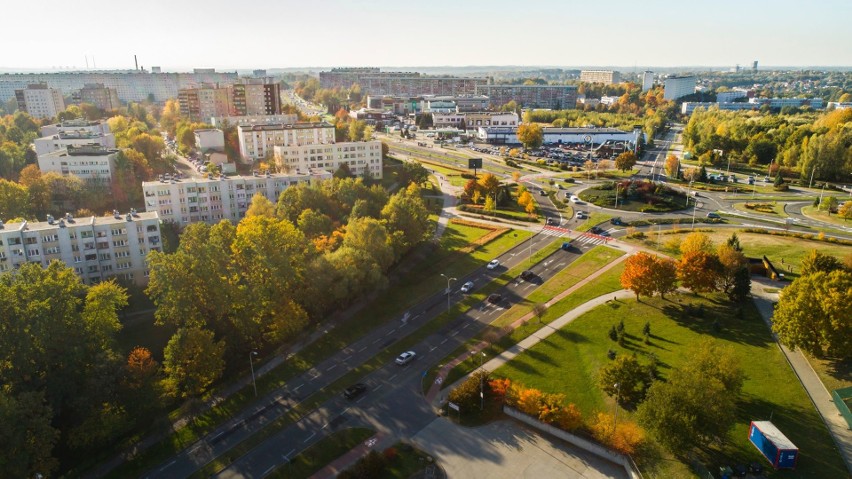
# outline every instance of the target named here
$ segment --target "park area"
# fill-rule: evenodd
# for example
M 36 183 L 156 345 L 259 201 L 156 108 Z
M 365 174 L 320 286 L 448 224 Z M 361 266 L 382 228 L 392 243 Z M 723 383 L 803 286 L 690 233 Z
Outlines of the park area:
M 664 184 L 643 180 L 628 180 L 608 182 L 580 191 L 579 197 L 583 200 L 601 207 L 615 208 L 617 199 L 617 208 L 626 211 L 653 212 L 668 212 L 687 208 L 687 197 L 681 192 L 668 187 Z

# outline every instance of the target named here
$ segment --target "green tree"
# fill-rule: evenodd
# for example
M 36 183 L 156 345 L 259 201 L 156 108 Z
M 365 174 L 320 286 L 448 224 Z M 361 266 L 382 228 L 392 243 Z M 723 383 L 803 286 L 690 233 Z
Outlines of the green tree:
M 398 177 L 400 184 L 406 186 L 411 182 L 420 185 L 428 181 L 429 171 L 418 162 L 413 162 L 404 162 Z
M 341 163 L 335 172 L 334 171 L 333 177 L 339 179 L 351 178 L 354 176 L 348 164 L 349 163 Z
M 429 212 L 420 196 L 420 190 L 413 182 L 410 187 L 392 196 L 381 212 L 381 217 L 390 233 L 396 256 L 400 256 L 428 237 L 429 229 Z
M 394 251 L 389 239 L 387 230 L 381 222 L 372 218 L 356 218 L 350 220 L 347 225 L 346 232 L 344 239 L 344 246 L 367 252 L 376 262 L 382 271 L 386 271 L 394 261 Z
M 518 127 L 517 134 L 518 139 L 526 149 L 535 149 L 540 147 L 543 142 L 543 131 L 540 125 L 536 123 L 523 123 Z
M 824 198 L 819 206 L 820 209 L 824 209 L 829 213 L 829 217 L 833 211 L 837 211 L 838 203 L 837 198 L 833 196 L 828 197 Z
M 837 258 L 833 256 L 819 252 L 818 250 L 814 249 L 809 252 L 807 256 L 803 260 L 801 266 L 801 275 L 803 276 L 812 274 L 818 272 L 824 272 L 828 273 L 837 270 L 843 269 L 844 267 L 843 263 Z
M 647 367 L 639 362 L 635 356 L 629 355 L 620 355 L 612 362 L 601 368 L 598 378 L 598 385 L 609 397 L 617 396 L 620 404 L 637 404 L 643 400 L 648 389 L 652 382 L 652 378 Z
M 799 348 L 818 357 L 827 357 L 848 358 L 852 357 L 852 324 L 849 320 L 852 316 L 852 304 L 849 300 L 852 295 L 852 272 L 842 269 L 829 272 L 819 271 L 800 277 L 782 291 L 774 312 L 772 328 L 781 342 L 792 349 Z
M 91 339 L 98 342 L 102 350 L 112 350 L 115 345 L 115 337 L 122 327 L 117 313 L 127 306 L 129 297 L 126 290 L 113 280 L 109 280 L 94 285 L 88 288 L 82 317 Z
M 322 235 L 329 235 L 333 228 L 333 222 L 327 215 L 313 210 L 309 208 L 303 211 L 298 220 L 297 224 L 299 228 L 307 238 L 312 239 Z
M 637 158 L 633 151 L 625 151 L 616 157 L 615 162 L 615 167 L 622 171 L 627 171 L 632 169 L 635 165 L 637 161 Z
M 451 391 L 448 396 L 448 400 L 459 406 L 462 414 L 469 414 L 474 411 L 479 411 L 481 402 L 480 393 L 481 387 L 485 396 L 482 399 L 488 400 L 492 397 L 491 388 L 489 384 L 489 373 L 483 370 L 479 370 L 470 375 L 463 383 Z
M 0 178 L 0 218 L 7 220 L 20 217 L 29 217 L 30 205 L 30 195 L 27 187 L 15 182 L 10 181 Z
M 727 294 L 737 284 L 738 278 L 738 272 L 742 269 L 747 269 L 748 261 L 744 254 L 728 244 L 724 243 L 719 246 L 717 250 L 717 256 L 721 266 L 719 274 L 717 278 L 718 288 Z
M 275 217 L 275 205 L 261 193 L 256 193 L 252 198 L 251 203 L 245 214 L 246 217 L 257 216 L 264 216 L 272 218 Z
M 165 377 L 164 381 L 166 389 L 172 395 L 183 398 L 200 396 L 220 377 L 224 369 L 224 343 L 215 341 L 213 332 L 199 328 L 181 328 L 170 339 L 164 350 L 164 367 Z
M 0 422 L 3 426 L 0 436 L 0 462 L 3 468 L 3 475 L 7 477 L 36 477 L 36 474 L 49 475 L 56 469 L 58 462 L 50 455 L 60 433 L 50 424 L 53 413 L 50 407 L 46 405 L 43 395 L 38 392 L 24 392 L 15 397 L 11 396 L 4 388 L 0 388 Z
M 699 182 L 706 183 L 708 180 L 708 176 L 706 168 L 703 164 L 699 170 L 699 172 L 696 180 Z
M 677 265 L 673 260 L 656 256 L 651 272 L 651 282 L 654 292 L 660 295 L 661 298 L 665 298 L 665 294 L 674 292 L 677 288 L 677 278 L 676 273 L 677 269 Z

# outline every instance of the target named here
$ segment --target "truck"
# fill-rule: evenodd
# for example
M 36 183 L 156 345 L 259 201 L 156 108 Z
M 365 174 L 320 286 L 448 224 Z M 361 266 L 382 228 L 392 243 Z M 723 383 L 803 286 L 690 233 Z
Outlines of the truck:
M 771 421 L 752 421 L 749 428 L 749 440 L 767 459 L 775 469 L 795 469 L 798 457 L 798 449 Z

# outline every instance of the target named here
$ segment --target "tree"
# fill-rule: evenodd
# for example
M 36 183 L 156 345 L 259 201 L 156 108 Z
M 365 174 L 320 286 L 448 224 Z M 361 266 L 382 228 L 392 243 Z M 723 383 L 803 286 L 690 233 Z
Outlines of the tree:
M 261 193 L 256 193 L 252 198 L 251 203 L 245 214 L 246 217 L 257 216 L 264 216 L 272 218 L 275 217 L 275 205 Z
M 621 284 L 624 288 L 632 290 L 636 295 L 638 301 L 641 295 L 652 296 L 656 290 L 654 282 L 654 271 L 657 265 L 656 257 L 644 252 L 638 252 L 627 259 L 625 263 L 625 267 L 620 279 Z
M 678 265 L 677 276 L 681 283 L 684 287 L 691 290 L 696 293 L 714 291 L 717 285 L 717 281 L 721 268 L 718 258 L 713 254 L 708 253 L 704 251 L 691 251 L 683 255 Z
M 519 195 L 517 201 L 518 205 L 522 207 L 526 207 L 530 204 L 534 204 L 534 200 L 532 196 L 528 191 L 525 191 Z
M 486 196 L 484 205 L 483 207 L 484 211 L 492 212 L 496 210 L 496 205 L 495 201 L 492 196 Z
M 673 260 L 660 257 L 655 257 L 655 262 L 651 274 L 651 281 L 655 293 L 659 294 L 661 298 L 665 298 L 665 294 L 674 292 L 677 288 L 677 275 L 676 277 L 677 265 Z
M 714 248 L 713 242 L 706 234 L 699 232 L 693 232 L 685 236 L 682 241 L 679 248 L 681 253 L 684 254 L 701 251 L 709 253 L 713 252 Z
M 734 277 L 733 286 L 728 293 L 729 300 L 735 303 L 741 303 L 746 301 L 751 291 L 751 276 L 748 267 L 743 267 L 736 271 Z
M 490 195 L 492 196 L 496 194 L 497 190 L 500 186 L 500 180 L 494 174 L 488 173 L 484 173 L 479 179 L 478 184 L 480 188 L 486 196 Z
M 637 161 L 637 158 L 633 151 L 625 151 L 616 157 L 615 162 L 615 167 L 622 171 L 627 171 L 632 169 L 635 165 Z
M 852 304 L 849 300 L 852 295 L 852 272 L 844 269 L 829 272 L 819 271 L 800 277 L 783 289 L 775 309 L 772 327 L 781 342 L 792 349 L 799 348 L 818 357 L 835 357 L 845 359 L 852 357 L 852 324 L 849 320 L 852 316 Z
M 823 199 L 819 206 L 819 210 L 824 208 L 828 213 L 830 217 L 832 211 L 836 211 L 838 206 L 838 202 L 837 198 L 833 196 L 830 196 Z
M 220 377 L 224 369 L 224 342 L 215 342 L 213 333 L 207 330 L 199 328 L 181 328 L 172 337 L 164 349 L 164 366 L 166 390 L 172 395 L 183 398 L 200 396 Z
M 680 162 L 678 158 L 675 155 L 671 154 L 666 157 L 665 164 L 665 169 L 668 176 L 672 178 L 676 178 L 679 174 Z
M 696 181 L 700 182 L 705 183 L 708 181 L 708 176 L 706 168 L 703 164 L 699 170 L 696 180 Z
M 637 416 L 641 424 L 651 431 L 662 445 L 671 452 L 682 457 L 686 457 L 693 448 L 724 439 L 735 421 L 736 402 L 741 388 L 743 375 L 730 351 L 719 348 L 706 340 L 691 353 L 689 361 L 683 368 L 673 371 L 668 381 L 656 381 L 648 390 L 645 401 L 638 407 Z
M 836 257 L 822 253 L 814 249 L 809 252 L 807 256 L 803 259 L 801 267 L 801 275 L 803 276 L 812 274 L 818 272 L 824 272 L 828 273 L 837 270 L 843 269 L 844 267 L 843 263 Z
M 0 464 L 2 464 L 4 477 L 35 477 L 39 474 L 47 475 L 54 471 L 59 463 L 50 455 L 60 433 L 51 424 L 52 410 L 46 403 L 42 393 L 34 392 L 24 392 L 15 397 L 3 388 L 0 391 L 0 421 L 3 425 L 3 431 L 0 435 Z
M 420 185 L 428 181 L 429 172 L 421 163 L 410 161 L 403 163 L 398 179 L 401 185 L 407 187 L 408 183 L 412 182 L 418 185 Z
M 392 196 L 381 212 L 381 217 L 385 222 L 387 228 L 390 233 L 396 256 L 399 257 L 428 237 L 429 233 L 429 212 L 420 195 L 420 189 L 413 182 L 408 188 Z
M 526 149 L 537 149 L 543 144 L 543 131 L 540 125 L 536 123 L 523 123 L 518 127 L 517 134 L 518 139 Z
M 322 235 L 330 235 L 333 229 L 333 222 L 327 215 L 309 208 L 302 212 L 298 219 L 297 224 L 299 228 L 307 238 L 312 239 Z
M 30 205 L 30 192 L 28 188 L 21 184 L 3 179 L 0 179 L 0 218 L 7 220 L 20 217 L 29 217 Z
M 547 311 L 548 307 L 546 303 L 536 303 L 533 307 L 533 311 L 534 315 L 538 318 L 540 324 L 542 322 L 542 318 L 543 316 Z
M 620 404 L 637 404 L 643 400 L 647 390 L 652 382 L 652 378 L 647 367 L 643 365 L 633 355 L 620 355 L 612 362 L 601 368 L 598 378 L 598 386 L 610 397 L 616 396 Z
M 536 216 L 537 212 L 538 209 L 536 203 L 533 201 L 531 201 L 526 204 L 525 208 L 524 208 L 526 213 L 531 217 Z
M 351 178 L 354 176 L 348 164 L 344 162 L 340 164 L 340 165 L 334 173 L 332 177 L 339 179 Z
M 741 269 L 747 269 L 748 261 L 744 254 L 728 244 L 724 243 L 719 246 L 717 250 L 717 255 L 721 267 L 717 287 L 727 294 L 730 293 L 731 288 L 737 284 L 737 275 Z
M 387 230 L 383 224 L 377 220 L 372 218 L 357 218 L 350 220 L 347 226 L 343 244 L 348 247 L 367 252 L 376 262 L 382 271 L 386 271 L 394 261 L 394 251 L 389 239 Z
M 838 216 L 846 220 L 852 219 L 852 200 L 847 200 L 838 210 Z
M 458 405 L 463 413 L 469 413 L 480 408 L 480 388 L 483 388 L 484 399 L 489 399 L 493 396 L 490 383 L 489 372 L 482 370 L 478 370 L 472 374 L 460 385 L 451 391 L 448 396 L 448 400 Z M 536 409 L 536 416 L 538 412 Z

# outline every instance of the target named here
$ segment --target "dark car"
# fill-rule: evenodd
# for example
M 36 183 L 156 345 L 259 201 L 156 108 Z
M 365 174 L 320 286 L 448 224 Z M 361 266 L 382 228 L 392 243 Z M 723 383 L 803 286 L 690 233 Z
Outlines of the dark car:
M 501 302 L 503 298 L 500 294 L 494 293 L 490 294 L 487 298 L 487 302 L 495 304 Z
M 622 225 L 623 223 L 621 218 L 619 217 L 615 217 L 610 220 L 611 224 L 616 225 Z
M 731 466 L 733 472 L 736 477 L 744 477 L 746 476 L 748 472 L 748 468 L 746 465 L 742 464 L 736 464 L 738 465 Z
M 526 280 L 524 281 L 529 281 L 536 277 L 535 273 L 529 270 L 524 270 L 520 275 L 521 279 Z
M 367 388 L 366 384 L 360 383 L 351 386 L 345 389 L 343 394 L 345 398 L 350 399 L 354 399 L 366 392 Z

